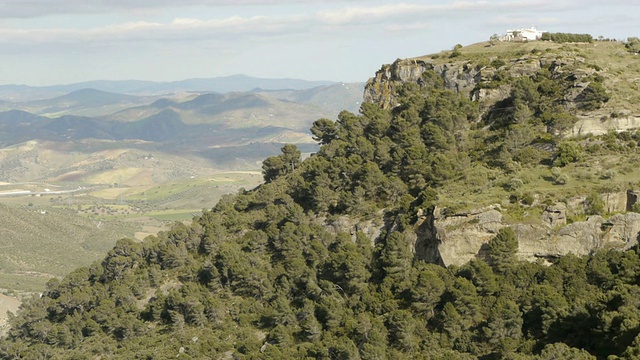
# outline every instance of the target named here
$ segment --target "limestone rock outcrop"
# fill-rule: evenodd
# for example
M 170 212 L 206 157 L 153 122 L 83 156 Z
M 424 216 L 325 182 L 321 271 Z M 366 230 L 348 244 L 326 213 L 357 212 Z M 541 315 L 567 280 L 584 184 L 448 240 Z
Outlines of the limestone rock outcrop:
M 633 115 L 629 114 L 620 116 L 613 118 L 602 112 L 593 112 L 595 113 L 578 114 L 578 120 L 571 130 L 570 134 L 573 136 L 586 135 L 584 134 L 602 135 L 607 133 L 610 131 L 625 131 L 640 128 L 640 115 Z
M 543 212 L 542 217 L 543 223 L 551 227 L 560 226 L 566 225 L 567 221 L 567 208 L 565 204 L 559 202 L 555 204 L 547 206 Z
M 484 245 L 494 237 L 500 228 L 507 226 L 511 227 L 517 235 L 519 243 L 518 256 L 521 260 L 534 261 L 538 259 L 548 260 L 571 253 L 577 255 L 588 255 L 600 249 L 613 249 L 627 250 L 636 245 L 640 236 L 640 214 L 634 213 L 619 214 L 612 216 L 607 220 L 600 216 L 592 216 L 583 221 L 566 224 L 566 206 L 560 203 L 548 207 L 544 212 L 540 223 L 504 224 L 500 207 L 496 205 L 451 216 L 440 216 L 437 212 L 420 220 L 417 227 L 416 256 L 427 261 L 439 263 L 446 266 L 453 265 L 459 266 L 475 258 L 482 258 L 486 257 Z
M 412 244 L 416 258 L 446 266 L 454 265 L 459 266 L 477 258 L 486 259 L 486 244 L 504 227 L 511 227 L 517 236 L 519 244 L 517 257 L 521 260 L 527 261 L 550 260 L 571 253 L 579 256 L 588 255 L 600 249 L 610 249 L 627 250 L 637 245 L 640 237 L 640 214 L 634 212 L 620 213 L 606 219 L 597 215 L 588 217 L 586 221 L 580 221 L 567 224 L 568 220 L 567 213 L 577 210 L 561 202 L 546 206 L 537 222 L 509 224 L 504 221 L 503 208 L 498 204 L 453 214 L 448 214 L 437 206 L 431 215 L 418 214 L 419 219 L 414 228 L 414 232 L 407 235 Z M 384 240 L 384 236 L 398 230 L 397 218 L 387 218 L 382 210 L 371 218 L 358 220 L 347 216 L 340 216 L 329 221 L 325 218 L 317 218 L 318 223 L 331 233 L 349 233 L 355 242 L 358 231 L 371 239 L 372 245 Z M 635 192 L 629 191 L 630 197 L 635 196 Z
M 391 64 L 384 65 L 366 84 L 363 101 L 377 103 L 388 109 L 398 106 L 397 89 L 405 83 L 414 83 L 420 86 L 426 84 L 423 76 L 426 71 L 432 70 L 443 79 L 446 88 L 461 93 L 478 102 L 481 111 L 488 109 L 494 104 L 510 96 L 511 88 L 509 84 L 497 82 L 488 88 L 480 85 L 489 83 L 499 71 L 511 77 L 533 76 L 543 67 L 574 84 L 563 97 L 563 106 L 574 111 L 578 120 L 566 135 L 573 136 L 589 134 L 600 135 L 612 130 L 621 131 L 640 128 L 640 114 L 632 114 L 627 110 L 617 108 L 613 117 L 611 109 L 604 108 L 591 111 L 576 111 L 590 83 L 590 79 L 597 71 L 589 66 L 585 59 L 575 54 L 558 54 L 554 56 L 535 54 L 528 54 L 516 58 L 501 60 L 505 65 L 500 66 L 500 62 L 488 65 L 467 60 L 429 56 L 407 59 L 398 59 Z
M 482 74 L 480 70 L 469 67 L 466 61 L 454 62 L 450 64 L 437 64 L 419 59 L 399 59 L 390 65 L 384 65 L 380 70 L 376 72 L 375 77 L 369 80 L 365 86 L 364 99 L 366 101 L 380 104 L 385 108 L 394 108 L 397 104 L 397 100 L 395 96 L 398 87 L 405 83 L 415 83 L 419 85 L 423 85 L 423 75 L 427 70 L 432 70 L 442 77 L 447 88 L 453 90 L 460 92 L 469 93 L 475 88 L 476 83 L 480 81 Z
M 532 76 L 544 65 L 551 62 L 553 70 L 560 71 L 566 64 L 556 59 L 540 58 L 533 56 L 527 56 L 510 60 L 509 65 L 499 68 L 475 65 L 469 61 L 463 60 L 443 62 L 427 58 L 399 59 L 391 64 L 384 65 L 365 85 L 364 101 L 381 104 L 385 108 L 392 108 L 398 105 L 395 95 L 399 86 L 405 83 L 415 83 L 422 87 L 424 83 L 423 75 L 427 70 L 432 70 L 443 79 L 446 88 L 467 95 L 474 100 L 484 100 L 493 103 L 509 96 L 510 90 L 509 85 L 503 85 L 497 88 L 487 89 L 476 87 L 478 83 L 491 80 L 498 70 L 506 70 L 511 77 Z M 579 96 L 580 90 L 574 96 Z M 577 74 L 576 79 L 582 78 Z

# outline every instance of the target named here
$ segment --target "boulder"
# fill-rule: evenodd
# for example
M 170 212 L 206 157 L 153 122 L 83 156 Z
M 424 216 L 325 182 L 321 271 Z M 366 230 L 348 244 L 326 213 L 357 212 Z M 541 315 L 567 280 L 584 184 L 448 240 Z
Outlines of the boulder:
M 567 207 L 564 203 L 558 202 L 553 205 L 547 206 L 543 212 L 541 217 L 544 224 L 550 227 L 562 226 L 566 225 L 567 221 Z
M 627 213 L 625 214 L 617 214 L 609 218 L 608 222 L 603 223 L 602 229 L 605 234 L 604 239 L 607 247 L 618 248 L 625 250 L 627 250 L 638 244 L 638 237 L 640 234 L 640 214 L 636 213 Z

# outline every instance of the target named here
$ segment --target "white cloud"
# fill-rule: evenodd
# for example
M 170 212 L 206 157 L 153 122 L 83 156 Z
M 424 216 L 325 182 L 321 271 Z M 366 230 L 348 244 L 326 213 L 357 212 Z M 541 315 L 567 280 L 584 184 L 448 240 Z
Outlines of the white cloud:
M 163 9 L 173 9 L 191 7 L 233 7 L 256 6 L 283 6 L 295 4 L 317 4 L 316 0 L 27 0 L 1 0 L 0 5 L 0 18 L 33 18 L 51 15 L 96 14 L 103 14 L 124 12 L 140 10 Z M 365 2 L 361 0 L 325 0 L 324 3 L 340 3 Z
M 457 43 L 468 43 L 486 40 L 493 33 L 499 33 L 509 28 L 537 25 L 540 29 L 556 32 L 584 32 L 618 38 L 636 36 L 637 22 L 634 17 L 640 2 L 610 0 L 605 3 L 595 0 L 397 0 L 326 0 L 321 2 L 308 0 L 0 0 L 0 81 L 46 83 L 105 78 L 155 78 L 174 79 L 215 74 L 243 73 L 313 78 L 358 79 L 372 75 L 379 65 L 399 57 L 407 57 L 436 52 Z
M 428 29 L 431 26 L 427 23 L 421 22 L 411 22 L 413 23 L 397 24 L 393 24 L 386 26 L 386 30 L 390 32 L 399 32 L 412 31 Z
M 440 4 L 426 4 L 417 2 L 409 3 L 410 2 L 386 4 L 375 6 L 367 6 L 349 7 L 341 9 L 324 11 L 318 13 L 317 18 L 321 21 L 331 24 L 346 24 L 373 23 L 388 20 L 400 20 L 399 25 L 405 23 L 407 19 L 430 17 L 429 18 L 445 16 L 460 17 L 475 14 L 479 11 L 509 11 L 521 9 L 535 9 L 549 4 L 549 0 L 524 0 L 522 1 L 464 1 L 444 2 Z
M 507 24 L 519 18 L 524 25 L 542 23 L 528 20 L 545 18 L 527 14 L 547 7 L 550 0 L 490 1 L 444 1 L 438 4 L 420 2 L 382 3 L 378 0 L 377 5 L 365 6 L 349 6 L 353 1 L 340 1 L 328 6 L 331 10 L 312 11 L 314 7 L 299 8 L 302 13 L 296 14 L 284 12 L 269 16 L 259 15 L 230 16 L 222 18 L 196 18 L 191 14 L 180 16 L 168 21 L 143 17 L 139 20 L 86 28 L 74 27 L 30 28 L 8 27 L 0 28 L 0 44 L 15 44 L 19 45 L 42 44 L 104 42 L 102 43 L 121 42 L 199 40 L 229 40 L 230 36 L 260 37 L 307 34 L 347 33 L 345 29 L 361 25 L 381 24 L 370 30 L 397 32 L 430 29 L 429 24 L 447 19 L 484 16 L 486 23 Z M 17 10 L 19 4 L 42 5 L 58 4 L 63 9 L 78 6 L 82 10 L 106 8 L 174 6 L 178 1 L 164 0 L 34 0 L 25 2 L 21 0 L 5 0 L 0 6 L 0 15 L 3 8 Z M 179 5 L 229 5 L 307 3 L 311 0 L 264 1 L 250 0 L 236 1 L 224 0 L 182 0 Z M 517 15 L 517 11 L 524 11 L 527 16 Z M 492 20 L 493 14 L 502 14 Z
M 247 38 L 264 38 L 270 36 L 296 35 L 347 34 L 349 29 L 360 26 L 367 31 L 407 32 L 426 29 L 431 30 L 445 21 L 452 23 L 465 19 L 473 19 L 474 27 L 496 25 L 509 27 L 554 24 L 567 21 L 560 15 L 566 7 L 576 6 L 576 0 L 558 1 L 544 0 L 442 1 L 438 3 L 422 1 L 395 3 L 382 3 L 388 0 L 375 0 L 371 6 L 349 6 L 364 1 L 342 0 L 321 7 L 307 6 L 296 8 L 300 13 L 292 14 L 289 6 L 281 12 L 271 12 L 269 16 L 262 15 L 257 9 L 243 13 L 238 7 L 238 13 L 245 15 L 216 18 L 195 17 L 193 13 L 176 13 L 173 21 L 160 17 L 137 16 L 127 18 L 134 20 L 102 26 L 94 26 L 89 28 L 73 27 L 74 21 L 69 21 L 70 27 L 62 26 L 47 28 L 21 28 L 19 24 L 9 27 L 0 28 L 0 44 L 24 45 L 50 43 L 82 44 L 93 42 L 121 42 L 203 40 L 228 40 L 235 35 Z M 0 14 L 5 10 L 25 9 L 29 6 L 44 5 L 50 6 L 59 5 L 63 12 L 72 7 L 79 7 L 74 11 L 99 11 L 103 9 L 177 6 L 178 0 L 5 0 L 0 2 Z M 261 1 L 255 0 L 181 0 L 180 5 L 234 6 L 257 4 L 266 5 L 311 3 L 310 0 Z M 376 27 L 366 28 L 369 24 Z
M 493 18 L 489 21 L 490 24 L 511 27 L 520 24 L 521 27 L 537 26 L 539 29 L 540 25 L 559 24 L 566 22 L 556 17 L 542 17 L 534 15 L 531 16 L 527 15 L 520 15 L 522 14 L 514 15 L 513 14 L 510 16 L 500 16 Z
M 246 17 L 234 16 L 229 18 L 205 20 L 189 18 L 177 18 L 167 23 L 140 21 L 121 23 L 87 29 L 69 28 L 20 29 L 12 28 L 0 28 L 0 43 L 11 44 L 17 44 L 87 42 L 138 41 L 143 40 L 176 40 L 197 38 L 208 39 L 236 34 L 261 36 L 279 34 L 299 24 L 299 18 L 279 19 L 262 16 Z

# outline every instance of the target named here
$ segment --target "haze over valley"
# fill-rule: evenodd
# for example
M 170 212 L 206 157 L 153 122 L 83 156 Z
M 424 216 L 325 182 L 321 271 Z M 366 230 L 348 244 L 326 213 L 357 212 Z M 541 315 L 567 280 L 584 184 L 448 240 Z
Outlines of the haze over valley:
M 262 180 L 261 166 L 263 158 L 278 154 L 284 143 L 294 143 L 307 154 L 319 148 L 309 132 L 312 122 L 320 118 L 335 118 L 341 110 L 357 111 L 362 98 L 363 83 L 318 82 L 290 79 L 262 79 L 239 75 L 225 78 L 199 79 L 168 83 L 133 81 L 105 81 L 44 87 L 0 86 L 0 198 L 3 214 L 18 212 L 33 226 L 30 231 L 7 216 L 2 217 L 2 228 L 15 236 L 11 250 L 7 246 L 4 260 L 0 259 L 0 287 L 11 293 L 42 290 L 46 281 L 99 258 L 119 238 L 125 236 L 140 240 L 169 226 L 174 221 L 188 220 L 205 209 L 213 207 L 222 195 L 256 187 Z M 52 246 L 69 255 L 41 262 L 37 257 L 48 258 Z M 69 223 L 74 217 L 77 227 L 54 229 L 49 226 L 56 222 Z M 49 242 L 42 244 L 43 233 L 37 230 L 39 226 L 50 229 Z M 47 264 L 51 261 L 65 265 L 52 268 Z

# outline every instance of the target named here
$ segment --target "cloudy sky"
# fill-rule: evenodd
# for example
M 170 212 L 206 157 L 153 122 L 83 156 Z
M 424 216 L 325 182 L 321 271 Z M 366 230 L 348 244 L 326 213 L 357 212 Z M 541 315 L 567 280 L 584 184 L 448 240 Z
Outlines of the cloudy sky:
M 502 33 L 508 29 L 534 26 L 552 32 L 575 32 L 620 39 L 640 35 L 640 0 L 495 0 L 475 1 L 429 0 L 398 2 L 387 0 L 26 0 L 0 0 L 0 84 L 50 85 L 102 79 L 115 80 L 134 79 L 164 81 L 243 74 L 260 77 L 277 78 L 281 77 L 352 82 L 365 81 L 383 64 L 402 58 L 429 54 L 452 48 L 457 42 L 464 45 L 486 40 L 494 33 Z

